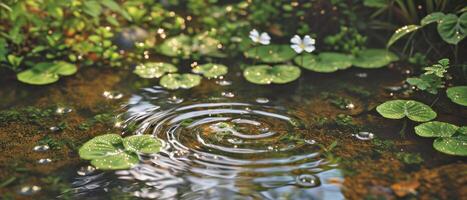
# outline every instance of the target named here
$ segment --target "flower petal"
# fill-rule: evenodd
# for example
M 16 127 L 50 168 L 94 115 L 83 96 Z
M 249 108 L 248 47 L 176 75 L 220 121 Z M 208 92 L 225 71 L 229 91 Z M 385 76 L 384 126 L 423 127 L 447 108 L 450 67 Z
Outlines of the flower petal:
M 304 50 L 309 53 L 313 52 L 315 50 L 315 46 L 311 44 L 310 45 L 306 45 Z
M 314 45 L 315 44 L 315 40 L 308 35 L 306 35 L 303 40 L 304 45 L 309 45 L 310 44 Z
M 303 50 L 304 49 L 299 46 L 301 45 L 293 44 L 292 43 L 291 47 L 296 53 L 300 54 Z
M 259 38 L 259 42 L 264 45 L 270 44 L 271 37 L 265 32 L 263 32 Z
M 302 43 L 302 41 L 300 37 L 301 36 L 296 35 L 292 38 L 291 38 L 290 42 L 293 44 L 298 44 Z
M 254 30 L 250 31 L 249 36 L 252 41 L 256 43 L 260 42 L 259 41 L 259 36 L 260 38 L 259 33 L 256 29 L 252 29 Z

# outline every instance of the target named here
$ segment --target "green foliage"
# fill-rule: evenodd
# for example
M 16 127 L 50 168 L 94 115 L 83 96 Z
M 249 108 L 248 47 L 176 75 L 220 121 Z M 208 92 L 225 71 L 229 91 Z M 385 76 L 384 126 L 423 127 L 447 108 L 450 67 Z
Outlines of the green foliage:
M 55 82 L 59 80 L 59 76 L 68 76 L 76 73 L 77 69 L 78 68 L 74 65 L 66 62 L 60 61 L 59 62 L 49 63 L 47 62 L 39 63 L 32 68 L 27 70 L 23 71 L 17 75 L 18 80 L 25 83 L 36 85 L 42 85 L 49 84 Z
M 408 26 L 404 26 L 396 30 L 395 32 L 388 41 L 386 46 L 389 47 L 391 46 L 397 41 L 404 36 L 417 30 L 423 26 L 413 25 L 406 25 Z
M 466 133 L 451 137 L 441 137 L 434 140 L 433 146 L 435 149 L 441 152 L 452 155 L 465 156 L 467 156 L 467 136 Z
M 419 153 L 412 153 L 400 152 L 396 154 L 397 158 L 403 162 L 403 163 L 411 165 L 417 164 L 415 165 L 423 163 L 424 160 L 423 159 Z
M 259 60 L 265 63 L 279 63 L 288 61 L 292 59 L 296 56 L 296 54 L 290 46 L 286 45 L 268 45 L 266 46 L 259 46 L 251 48 L 244 52 L 244 56 L 248 58 Z
M 291 65 L 277 65 L 272 67 L 268 65 L 258 65 L 252 66 L 246 68 L 243 73 L 244 77 L 250 82 L 263 85 L 274 83 L 277 84 L 283 84 L 291 82 L 295 80 L 300 77 L 301 72 L 299 68 L 295 66 Z
M 418 122 L 424 122 L 429 121 L 436 118 L 437 114 L 428 106 L 420 102 L 415 101 L 411 100 L 390 100 L 392 101 L 387 101 L 380 105 L 376 107 L 377 112 L 386 118 L 393 119 L 401 119 L 407 116 L 410 120 Z
M 105 134 L 94 138 L 85 143 L 79 150 L 79 154 L 82 159 L 91 160 L 91 164 L 100 169 L 109 170 L 128 169 L 139 162 L 137 154 L 151 154 L 158 153 L 162 147 L 162 142 L 159 140 L 154 138 L 150 135 L 136 135 L 127 137 L 122 139 L 120 135 L 116 134 Z
M 167 39 L 161 44 L 157 46 L 156 50 L 161 54 L 166 56 L 175 57 L 180 57 L 184 58 L 204 56 L 219 57 L 224 57 L 225 55 L 220 52 L 219 48 L 220 42 L 216 39 L 212 38 L 208 33 L 202 33 L 204 34 L 199 34 L 192 37 L 183 34 Z
M 443 88 L 445 83 L 444 81 L 444 77 L 446 72 L 449 67 L 449 60 L 447 59 L 443 59 L 438 61 L 438 63 L 433 65 L 429 67 L 424 68 L 425 71 L 426 72 L 418 77 L 415 77 L 407 78 L 407 82 L 412 85 L 416 86 L 420 90 L 428 92 L 432 94 L 437 94 L 439 88 Z
M 189 73 L 181 74 L 174 73 L 172 74 L 168 74 L 164 76 L 160 79 L 160 85 L 168 89 L 174 90 L 177 89 L 188 89 L 196 86 L 200 84 L 201 82 L 202 77 L 198 75 Z
M 157 62 L 148 62 L 150 63 L 146 63 L 138 65 L 137 65 L 134 71 L 133 72 L 143 78 L 159 78 L 163 76 L 164 74 L 169 73 L 173 73 L 178 71 L 177 67 L 169 63 Z
M 420 136 L 423 137 L 450 137 L 456 133 L 460 128 L 458 126 L 448 123 L 436 121 L 431 121 L 433 122 L 427 122 L 419 125 L 415 127 L 415 133 Z
M 340 26 L 340 32 L 334 35 L 332 35 L 326 36 L 324 40 L 325 44 L 329 45 L 333 51 L 355 54 L 360 51 L 364 49 L 367 39 L 367 37 L 362 35 L 358 32 L 356 28 L 351 28 L 344 26 Z
M 448 97 L 452 100 L 451 101 L 455 103 L 463 106 L 467 106 L 467 86 L 455 86 L 457 87 L 452 87 L 448 88 L 446 92 Z
M 227 74 L 228 70 L 227 66 L 220 64 L 209 63 L 207 64 L 199 65 L 193 68 L 192 70 L 194 73 L 201 74 L 205 77 L 208 78 L 216 78 L 223 75 Z
M 386 50 L 380 49 L 366 49 L 357 53 L 352 61 L 352 64 L 357 67 L 370 69 L 383 67 L 399 59 L 398 56 L 391 52 Z
M 298 56 L 294 59 L 295 63 L 300 66 L 306 69 L 317 72 L 328 73 L 349 68 L 352 64 L 352 56 L 347 55 L 339 53 L 327 52 L 322 52 L 316 56 L 312 54 L 306 54 Z

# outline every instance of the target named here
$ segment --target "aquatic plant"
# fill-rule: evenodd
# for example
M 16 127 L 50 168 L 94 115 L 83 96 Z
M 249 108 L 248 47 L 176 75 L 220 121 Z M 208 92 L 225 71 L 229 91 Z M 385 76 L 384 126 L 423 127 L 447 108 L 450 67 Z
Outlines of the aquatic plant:
M 274 44 L 270 45 L 264 46 L 259 46 L 251 48 L 244 52 L 244 56 L 247 58 L 256 59 L 254 60 L 259 60 L 265 63 L 280 63 L 288 61 L 292 59 L 296 56 L 295 52 L 287 45 L 281 45 Z
M 413 121 L 420 122 L 424 122 L 429 121 L 433 119 L 437 116 L 436 112 L 431 109 L 428 105 L 412 100 L 390 100 L 392 101 L 387 101 L 380 105 L 376 107 L 377 112 L 386 118 L 393 119 L 401 119 L 406 117 Z
M 295 80 L 300 77 L 301 72 L 299 68 L 295 66 L 291 65 L 277 65 L 272 67 L 268 65 L 258 65 L 254 66 L 250 66 L 245 69 L 243 73 L 244 77 L 250 82 L 257 84 L 263 84 L 261 85 L 269 84 L 273 83 L 280 84 L 288 83 Z
M 346 69 L 352 66 L 352 61 L 353 57 L 349 55 L 339 53 L 329 52 L 324 52 L 317 55 L 309 54 L 300 55 L 295 58 L 294 61 L 296 64 L 306 69 L 317 72 L 325 73 L 329 73 L 334 72 L 340 70 Z
M 171 73 L 173 74 L 168 74 L 164 76 L 160 79 L 160 85 L 168 89 L 174 90 L 179 88 L 184 89 L 188 89 L 196 86 L 200 84 L 201 82 L 202 77 L 198 75 L 194 74 L 187 73 L 183 74 Z
M 415 127 L 415 133 L 420 136 L 423 137 L 450 137 L 456 133 L 456 132 L 461 128 L 457 126 L 449 123 L 436 121 L 433 121 L 429 122 L 423 123 Z
M 33 68 L 20 72 L 17 76 L 18 80 L 25 83 L 36 85 L 42 85 L 49 84 L 55 82 L 59 80 L 59 76 L 68 76 L 76 73 L 77 69 L 78 68 L 74 65 L 63 61 L 53 62 L 55 63 L 44 62 L 36 64 Z
M 215 57 L 225 57 L 225 55 L 219 51 L 219 47 L 220 43 L 219 41 L 209 36 L 208 33 L 201 33 L 190 37 L 190 36 L 183 34 L 173 37 L 164 40 L 161 44 L 156 46 L 156 51 L 161 54 L 166 56 L 173 57 L 180 57 L 186 59 L 190 57 L 199 55 Z
M 357 67 L 364 68 L 368 68 L 370 69 L 375 68 L 379 68 L 387 65 L 398 60 L 399 59 L 397 55 L 387 50 L 381 49 L 365 49 L 356 53 L 354 58 L 352 61 L 352 65 Z
M 442 59 L 438 61 L 438 63 L 433 65 L 429 67 L 425 67 L 424 70 L 426 72 L 418 77 L 415 77 L 407 78 L 407 82 L 412 85 L 416 86 L 420 90 L 428 92 L 432 94 L 437 94 L 439 88 L 443 88 L 445 83 L 443 79 L 445 78 L 445 72 L 446 74 L 448 67 L 449 69 L 449 59 Z
M 223 75 L 227 74 L 228 70 L 227 66 L 220 64 L 210 63 L 206 63 L 208 64 L 199 65 L 195 66 L 192 70 L 194 73 L 201 74 L 205 77 L 208 78 L 216 78 Z
M 303 39 L 298 36 L 299 35 L 294 35 L 294 37 L 290 39 L 291 44 L 291 48 L 298 54 L 303 53 L 301 52 L 305 51 L 309 53 L 313 52 L 316 48 L 315 47 L 315 39 L 311 38 L 309 35 L 305 35 Z
M 461 127 L 445 122 L 434 121 L 421 124 L 415 127 L 415 131 L 417 135 L 424 137 L 431 137 L 436 138 L 433 143 L 433 147 L 437 150 L 444 153 L 454 155 L 467 156 L 467 127 L 465 126 Z
M 130 168 L 139 162 L 138 154 L 154 154 L 159 152 L 162 147 L 162 142 L 150 135 L 136 135 L 123 138 L 117 134 L 104 134 L 96 137 L 88 141 L 80 147 L 79 154 L 82 159 L 90 160 L 92 165 L 99 169 L 108 170 L 126 169 Z
M 463 106 L 467 106 L 467 86 L 455 86 L 457 87 L 452 87 L 448 88 L 446 92 L 448 97 L 452 100 L 451 101 L 455 103 Z
M 173 65 L 173 64 L 161 62 L 148 62 L 150 63 L 146 63 L 138 65 L 137 65 L 134 71 L 133 72 L 139 76 L 143 78 L 159 78 L 163 76 L 164 74 L 169 73 L 173 73 L 178 71 L 178 68 Z
M 271 37 L 266 32 L 262 32 L 261 34 L 255 29 L 253 29 L 249 34 L 249 38 L 255 43 L 259 43 L 265 45 L 271 44 L 270 43 Z

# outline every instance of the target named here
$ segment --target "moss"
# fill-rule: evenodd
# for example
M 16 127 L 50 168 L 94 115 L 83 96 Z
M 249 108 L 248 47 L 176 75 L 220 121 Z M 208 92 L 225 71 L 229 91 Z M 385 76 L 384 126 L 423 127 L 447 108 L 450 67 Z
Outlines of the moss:
M 32 123 L 39 124 L 44 121 L 44 120 L 54 116 L 55 114 L 54 109 L 50 108 L 41 108 L 33 107 L 29 106 L 31 107 L 20 108 L 16 108 L 2 111 L 0 111 L 0 122 L 17 122 Z
M 48 145 L 51 149 L 56 150 L 58 150 L 62 148 L 64 144 L 63 142 L 59 142 L 59 141 L 53 138 L 48 135 L 45 135 L 43 138 L 38 141 L 38 144 L 41 145 Z
M 424 162 L 424 161 L 420 154 L 418 153 L 417 153 L 400 152 L 396 154 L 397 158 L 404 163 L 410 165 L 418 165 Z
M 340 109 L 346 109 L 349 104 L 353 102 L 349 99 L 338 95 L 333 93 L 326 92 L 322 92 L 321 95 L 321 97 L 329 101 L 331 104 L 332 105 Z

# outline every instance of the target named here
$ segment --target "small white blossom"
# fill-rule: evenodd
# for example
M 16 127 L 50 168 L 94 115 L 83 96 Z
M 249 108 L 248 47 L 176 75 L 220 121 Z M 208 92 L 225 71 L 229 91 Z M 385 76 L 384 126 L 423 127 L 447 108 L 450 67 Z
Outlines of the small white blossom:
M 299 35 L 295 35 L 290 41 L 292 42 L 291 47 L 295 52 L 300 54 L 301 53 L 304 51 L 308 52 L 309 53 L 314 51 L 315 49 L 315 40 L 308 35 L 304 35 L 306 36 L 302 40 Z
M 265 32 L 261 33 L 261 34 L 255 29 L 254 29 L 250 32 L 249 36 L 254 43 L 259 43 L 265 45 L 266 45 L 270 44 L 271 37 Z

